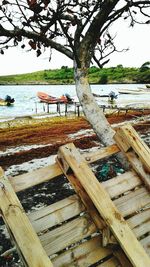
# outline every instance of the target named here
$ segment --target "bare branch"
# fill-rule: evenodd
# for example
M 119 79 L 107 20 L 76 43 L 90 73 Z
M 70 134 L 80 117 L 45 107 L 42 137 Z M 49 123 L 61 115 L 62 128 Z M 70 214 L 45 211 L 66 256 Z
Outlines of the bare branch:
M 92 58 L 97 58 L 97 62 L 99 66 L 102 66 L 105 59 L 115 52 L 124 51 L 123 49 L 119 50 L 115 45 L 115 38 L 108 38 L 108 29 L 120 18 L 129 21 L 129 24 L 132 28 L 136 23 L 143 24 L 150 24 L 150 0 L 131 0 L 133 1 L 125 0 L 94 0 L 58 0 L 54 1 L 46 0 L 10 0 L 8 1 L 2 1 L 0 8 L 0 18 L 1 22 L 0 27 L 0 48 L 6 49 L 10 47 L 15 46 L 21 43 L 21 47 L 25 48 L 25 40 L 28 40 L 28 44 L 26 43 L 30 50 L 32 49 L 36 52 L 38 56 L 44 52 L 48 48 L 54 49 L 65 55 L 71 59 L 75 60 L 78 66 L 89 67 Z M 104 35 L 105 42 L 102 47 L 102 43 L 99 43 Z

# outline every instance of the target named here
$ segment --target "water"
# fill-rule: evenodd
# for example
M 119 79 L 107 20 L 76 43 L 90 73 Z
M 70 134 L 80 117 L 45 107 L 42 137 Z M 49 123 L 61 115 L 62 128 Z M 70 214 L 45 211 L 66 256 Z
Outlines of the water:
M 70 94 L 71 98 L 76 96 L 75 85 L 18 85 L 14 86 L 10 85 L 8 86 L 0 86 L 0 98 L 5 98 L 6 95 L 9 95 L 16 100 L 15 101 L 14 105 L 9 107 L 5 106 L 0 106 L 0 119 L 10 118 L 18 116 L 32 115 L 36 113 L 36 108 L 38 113 L 44 113 L 44 107 L 43 103 L 40 103 L 36 95 L 38 91 L 42 91 L 54 96 L 58 97 L 66 93 Z M 150 94 L 145 95 L 119 95 L 117 101 L 118 106 L 123 102 L 127 105 L 135 105 L 135 103 L 141 104 L 150 103 Z M 138 84 L 129 84 L 127 85 L 123 84 L 115 85 L 91 85 L 92 92 L 97 94 L 106 93 L 110 92 L 112 90 L 121 88 L 136 89 L 145 86 Z M 107 104 L 107 98 L 101 98 L 98 100 L 100 104 Z M 50 112 L 56 112 L 56 105 L 50 105 Z

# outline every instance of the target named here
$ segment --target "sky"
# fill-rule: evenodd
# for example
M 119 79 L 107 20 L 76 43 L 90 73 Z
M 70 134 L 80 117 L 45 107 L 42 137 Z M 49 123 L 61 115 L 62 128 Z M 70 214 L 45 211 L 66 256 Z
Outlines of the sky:
M 116 53 L 110 56 L 110 62 L 104 67 L 116 66 L 121 63 L 125 67 L 140 67 L 144 63 L 150 60 L 150 25 L 137 25 L 133 28 L 129 28 L 126 24 L 122 24 L 120 23 L 113 29 L 114 33 L 117 33 L 116 42 L 118 48 L 121 49 L 125 48 L 129 48 L 129 51 L 120 53 Z M 0 55 L 0 75 L 6 75 L 17 74 L 28 73 L 36 71 L 52 69 L 60 68 L 64 66 L 72 67 L 72 62 L 68 57 L 64 56 L 57 52 L 53 51 L 51 60 L 49 63 L 49 56 L 48 52 L 37 57 L 35 51 L 27 52 L 20 48 L 11 48 L 6 51 L 4 55 Z

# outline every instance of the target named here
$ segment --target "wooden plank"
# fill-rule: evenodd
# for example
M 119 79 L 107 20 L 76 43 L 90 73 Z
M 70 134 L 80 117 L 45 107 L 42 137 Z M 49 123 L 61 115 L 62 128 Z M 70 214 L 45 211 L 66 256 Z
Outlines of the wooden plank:
M 150 197 L 149 192 L 145 189 L 147 188 L 140 188 L 132 192 L 117 199 L 116 198 L 113 202 L 115 206 L 116 205 L 118 209 L 124 217 L 134 214 L 135 214 L 135 212 L 139 211 L 146 206 L 150 205 Z
M 55 163 L 48 166 L 41 168 L 37 170 L 20 175 L 14 176 L 15 177 L 10 177 L 10 181 L 16 193 L 17 192 L 18 192 L 26 189 L 44 182 L 46 182 L 58 176 L 64 174 L 57 163 Z M 118 146 L 114 145 L 113 145 L 101 149 L 97 152 L 85 154 L 86 159 L 87 157 L 87 162 L 91 163 L 108 156 L 110 156 L 113 154 L 118 152 L 119 150 Z
M 88 166 L 84 159 L 77 150 L 73 144 L 68 144 L 59 148 L 58 160 L 61 162 L 62 166 L 66 163 L 71 167 L 66 171 L 70 172 L 73 171 L 75 175 L 82 185 L 89 196 L 92 200 L 98 211 L 112 231 L 115 236 L 131 262 L 134 266 L 141 267 L 150 266 L 150 260 L 146 253 L 137 240 L 126 222 L 118 211 L 101 184 L 100 184 L 91 170 Z
M 76 194 L 63 200 L 57 202 L 46 207 L 40 209 L 40 210 L 30 213 L 28 216 L 34 228 L 37 233 L 43 231 L 44 231 L 54 226 L 56 226 L 67 220 L 72 218 L 78 215 L 85 209 L 82 203 Z
M 102 242 L 101 237 L 100 235 L 95 237 L 90 240 L 85 242 L 85 241 L 77 246 L 75 246 L 69 249 L 63 253 L 53 259 L 52 261 L 55 267 L 60 267 L 67 266 L 71 267 L 76 266 L 82 266 L 86 267 L 90 266 L 106 257 L 107 256 L 112 254 L 112 253 L 111 249 L 102 247 Z
M 149 208 L 145 210 L 138 213 L 127 220 L 128 223 L 131 229 L 135 228 L 137 226 L 141 225 L 143 222 L 148 221 L 150 220 L 150 206 Z
M 65 174 L 67 178 L 70 182 L 72 186 L 75 190 L 77 194 L 81 199 L 83 203 L 86 208 L 86 209 L 90 216 L 93 220 L 95 224 L 98 228 L 100 230 L 104 229 L 106 226 L 106 225 L 100 216 L 98 212 L 93 203 L 89 197 L 87 193 L 84 189 L 79 180 L 77 180 L 75 176 L 71 174 L 72 175 L 66 174 Z M 59 164 L 59 161 L 58 162 Z
M 120 128 L 121 133 L 126 137 L 127 141 L 127 142 L 133 149 L 139 157 L 142 162 L 145 166 L 148 172 L 149 171 L 150 173 L 150 150 L 148 146 L 146 144 L 140 137 L 133 127 L 129 124 L 126 124 Z
M 62 226 L 55 229 L 40 236 L 39 237 L 44 248 L 46 252 L 49 256 L 60 251 L 73 244 L 80 241 L 85 238 L 90 236 L 97 231 L 96 226 L 92 222 L 88 216 L 82 216 L 67 223 L 62 225 Z
M 85 159 L 88 163 L 92 163 L 104 158 L 107 157 L 111 156 L 119 152 L 120 151 L 119 147 L 115 144 L 109 146 L 108 147 L 100 148 L 98 151 L 85 153 L 82 155 L 86 158 Z
M 143 236 L 148 233 L 150 233 L 150 217 L 149 220 L 146 222 L 144 222 L 140 225 L 135 228 L 134 229 L 134 234 L 135 234 L 137 238 L 141 238 L 141 236 Z
M 63 222 L 81 213 L 84 209 L 83 205 L 77 195 L 73 195 L 63 200 L 57 202 L 41 209 L 37 211 L 35 211 L 28 215 L 29 218 L 36 232 L 40 232 Z M 142 207 L 142 208 L 149 203 L 149 196 L 144 188 L 134 192 L 129 192 L 128 195 L 123 196 L 117 200 L 115 198 L 115 204 L 118 208 L 124 217 L 125 216 L 137 212 L 138 209 Z M 109 194 L 110 194 L 111 199 L 118 195 L 117 190 L 118 186 L 122 185 L 121 190 L 119 191 L 119 195 L 125 191 L 133 188 L 133 183 L 136 187 L 140 183 L 136 180 L 136 176 L 132 175 L 131 176 L 129 171 L 127 176 L 124 174 L 117 177 L 111 180 L 107 181 L 102 183 Z M 146 210 L 142 215 L 140 213 L 133 217 L 129 219 L 130 221 L 131 228 L 134 228 L 138 223 L 142 222 L 149 218 L 149 214 Z M 125 189 L 122 192 L 122 186 Z M 118 184 L 119 180 L 117 179 L 120 178 L 120 183 Z M 146 213 L 148 215 L 143 215 Z M 101 230 L 104 227 L 102 226 Z M 135 178 L 135 184 L 134 183 Z M 129 184 L 128 182 L 129 179 Z M 112 185 L 112 190 L 111 188 Z M 113 189 L 114 186 L 114 191 Z
M 150 235 L 148 235 L 148 236 L 140 240 L 140 242 L 149 256 L 150 256 Z
M 115 198 L 120 195 L 135 188 L 136 187 L 140 186 L 142 183 L 141 179 L 137 176 L 136 172 L 132 171 L 128 171 L 120 175 L 108 180 L 104 182 L 102 182 L 102 184 L 106 190 L 109 194 L 111 198 L 111 199 Z
M 31 172 L 20 175 L 14 177 L 10 177 L 10 181 L 15 192 L 18 192 L 26 189 L 44 182 L 46 182 L 62 174 L 62 172 L 59 166 L 55 163 L 50 165 Z
M 52 267 L 53 265 L 50 260 L 47 256 L 37 236 L 20 203 L 8 179 L 3 175 L 2 176 L 2 171 L 1 169 L 0 186 L 0 207 L 2 215 L 7 227 L 14 239 L 15 243 L 18 248 L 20 254 L 21 254 L 23 262 L 24 262 L 25 266 L 35 267 L 39 266 L 40 267 Z
M 150 174 L 146 172 L 142 163 L 139 159 L 137 155 L 133 152 L 130 152 L 130 151 L 126 153 L 128 159 L 133 168 L 137 173 L 146 186 L 149 191 L 150 189 Z
M 75 195 L 68 198 L 41 209 L 41 210 L 32 213 L 28 215 L 29 218 L 35 230 L 38 232 L 44 231 L 52 227 L 57 224 L 59 225 L 61 223 L 79 214 L 83 211 L 83 207 L 80 203 L 78 196 Z M 146 209 L 128 219 L 127 220 L 128 223 L 133 232 L 135 227 L 135 232 L 136 236 L 140 237 L 141 234 L 140 227 L 142 224 L 150 220 L 150 210 Z M 128 200 L 123 198 L 121 201 L 115 203 L 118 209 L 119 209 L 123 216 L 126 214 L 130 214 L 130 205 L 132 205 L 132 202 L 135 196 L 128 194 Z M 141 197 L 137 199 L 137 193 L 135 203 L 139 203 L 143 200 L 143 196 L 140 191 L 138 191 Z M 59 233 L 61 233 L 61 228 L 60 226 Z M 130 201 L 128 205 L 128 202 L 131 198 L 131 203 Z M 146 229 L 145 227 L 144 231 L 146 230 L 147 233 L 147 227 Z M 137 204 L 135 204 L 135 207 L 137 207 Z M 127 210 L 126 208 L 126 204 L 128 208 Z M 89 223 L 91 223 L 90 220 Z M 146 226 L 149 227 L 149 225 Z M 135 210 L 134 213 L 136 212 Z
M 121 267 L 122 266 L 118 261 L 116 257 L 113 257 L 108 260 L 96 266 L 99 267 Z M 129 265 L 126 265 L 126 267 L 129 267 Z
M 133 168 L 141 178 L 149 190 L 150 190 L 150 173 L 148 173 L 147 174 L 147 169 L 148 171 L 149 172 L 148 165 L 148 163 L 150 167 L 150 151 L 148 147 L 146 145 L 140 138 L 137 134 L 133 128 L 134 132 L 130 134 L 129 135 L 131 126 L 128 131 L 124 130 L 127 128 L 120 127 L 122 128 L 118 128 L 114 138 L 121 150 L 124 152 L 128 159 L 130 163 Z M 140 152 L 140 149 L 144 150 L 142 151 L 144 152 Z M 139 159 L 140 156 L 141 162 Z M 129 137 L 130 135 L 130 139 Z M 145 165 L 145 169 L 144 167 Z

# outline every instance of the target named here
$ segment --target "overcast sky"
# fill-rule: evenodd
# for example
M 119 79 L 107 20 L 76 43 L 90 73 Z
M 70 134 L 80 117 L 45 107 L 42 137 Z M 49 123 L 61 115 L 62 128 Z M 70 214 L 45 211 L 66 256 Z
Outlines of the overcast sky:
M 110 62 L 104 67 L 115 66 L 121 64 L 125 67 L 139 67 L 145 62 L 150 60 L 150 25 L 137 25 L 133 28 L 130 28 L 126 25 L 122 24 L 118 24 L 118 27 L 114 28 L 114 32 L 117 32 L 116 42 L 118 48 L 122 49 L 123 48 L 129 48 L 129 51 L 122 53 L 116 53 L 110 56 Z M 61 66 L 67 66 L 72 67 L 72 61 L 67 58 L 59 53 L 53 52 L 51 61 L 49 63 L 48 54 L 44 54 L 37 58 L 34 51 L 28 53 L 21 49 L 17 48 L 11 48 L 6 51 L 4 55 L 0 55 L 0 75 L 19 74 L 24 73 L 28 73 L 40 70 L 61 68 Z

